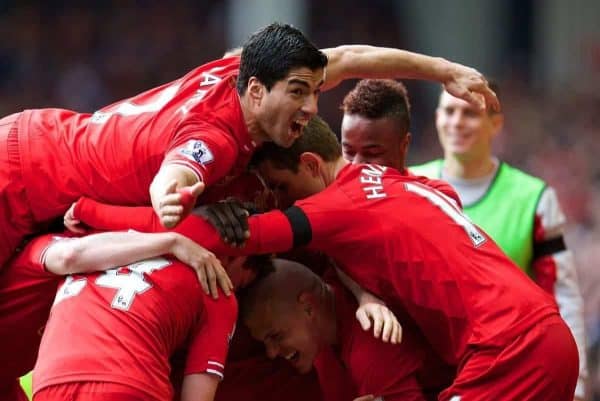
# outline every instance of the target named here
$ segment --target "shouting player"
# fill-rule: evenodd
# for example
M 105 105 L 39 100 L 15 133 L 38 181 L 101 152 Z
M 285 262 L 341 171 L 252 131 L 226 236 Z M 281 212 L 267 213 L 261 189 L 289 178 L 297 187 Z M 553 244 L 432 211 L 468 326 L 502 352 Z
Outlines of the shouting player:
M 365 46 L 344 46 L 320 51 L 306 39 L 302 33 L 289 25 L 272 24 L 253 34 L 244 45 L 241 57 L 232 57 L 205 64 L 176 80 L 106 107 L 93 114 L 83 114 L 61 109 L 26 110 L 0 119 L 0 267 L 6 261 L 25 235 L 40 230 L 45 223 L 64 214 L 68 207 L 82 195 L 104 202 L 125 205 L 152 205 L 165 227 L 174 227 L 190 211 L 181 204 L 191 204 L 205 187 L 237 173 L 244 166 L 256 147 L 268 140 L 287 147 L 302 134 L 304 126 L 316 112 L 319 93 L 335 86 L 342 80 L 355 77 L 399 77 L 428 79 L 442 82 L 448 91 L 483 107 L 482 101 L 473 92 L 481 92 L 492 106 L 498 106 L 497 100 L 481 74 L 474 70 L 448 61 L 398 50 Z M 190 187 L 192 202 L 183 202 L 177 188 Z

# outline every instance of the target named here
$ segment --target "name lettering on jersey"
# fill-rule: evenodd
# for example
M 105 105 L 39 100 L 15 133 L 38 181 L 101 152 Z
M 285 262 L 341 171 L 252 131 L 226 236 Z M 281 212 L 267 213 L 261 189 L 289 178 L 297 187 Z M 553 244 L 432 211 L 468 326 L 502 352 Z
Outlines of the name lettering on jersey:
M 134 301 L 136 295 L 141 294 L 153 287 L 145 279 L 144 274 L 150 274 L 156 270 L 160 270 L 170 265 L 172 261 L 162 258 L 155 258 L 138 262 L 128 266 L 125 269 L 119 268 L 108 270 L 102 275 L 97 278 L 95 282 L 98 286 L 117 289 L 117 292 L 113 298 L 111 305 L 112 308 L 126 311 L 130 308 Z
M 187 142 L 185 147 L 180 149 L 179 152 L 187 158 L 192 161 L 204 165 L 206 165 L 214 161 L 214 157 L 212 153 L 208 147 L 203 141 L 199 140 L 191 140 Z
M 388 197 L 384 190 L 382 177 L 387 168 L 383 166 L 367 164 L 361 171 L 361 174 L 359 178 L 361 184 L 367 184 L 363 185 L 363 189 L 366 193 L 366 199 L 376 199 Z
M 183 114 L 185 114 L 199 102 L 203 99 L 208 92 L 207 86 L 212 86 L 216 84 L 222 80 L 222 78 L 213 74 L 223 69 L 225 67 L 216 67 L 208 71 L 201 73 L 202 80 L 199 85 L 201 87 L 194 94 L 179 110 Z

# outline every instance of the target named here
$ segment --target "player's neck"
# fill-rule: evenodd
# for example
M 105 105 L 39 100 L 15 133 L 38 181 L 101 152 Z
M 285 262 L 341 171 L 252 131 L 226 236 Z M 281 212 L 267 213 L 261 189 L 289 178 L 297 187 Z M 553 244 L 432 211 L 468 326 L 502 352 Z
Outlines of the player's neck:
M 326 182 L 329 186 L 336 178 L 339 173 L 349 162 L 344 159 L 341 155 L 339 158 L 334 161 L 327 163 Z
M 444 160 L 444 174 L 450 177 L 462 179 L 472 179 L 484 177 L 489 174 L 494 170 L 495 166 L 494 158 L 490 154 L 482 157 L 466 158 L 460 158 L 453 155 L 447 155 Z
M 247 94 L 243 95 L 244 96 L 239 96 L 240 104 L 244 120 L 250 137 L 253 141 L 259 145 L 268 140 L 268 136 L 266 134 L 262 129 L 256 116 L 251 110 L 248 100 Z

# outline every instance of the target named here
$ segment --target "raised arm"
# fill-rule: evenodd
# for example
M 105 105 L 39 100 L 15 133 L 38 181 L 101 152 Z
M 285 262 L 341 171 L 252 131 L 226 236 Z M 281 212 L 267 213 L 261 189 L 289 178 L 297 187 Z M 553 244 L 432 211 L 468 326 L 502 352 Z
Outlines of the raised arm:
M 483 109 L 487 103 L 492 109 L 499 110 L 499 102 L 494 92 L 490 89 L 484 76 L 476 70 L 438 57 L 432 57 L 399 49 L 369 46 L 365 45 L 345 45 L 333 48 L 323 49 L 329 60 L 327 70 L 326 81 L 322 89 L 327 90 L 337 86 L 342 80 L 357 78 L 387 78 L 420 79 L 433 81 L 441 83 L 448 92 L 455 96 L 463 99 Z
M 185 166 L 174 164 L 167 164 L 162 167 L 154 178 L 150 188 L 150 195 L 153 208 L 159 218 L 162 225 L 167 228 L 175 227 L 188 214 L 195 203 L 195 201 L 204 189 L 204 184 L 193 170 Z M 189 188 L 193 199 L 185 199 L 183 195 L 177 189 Z

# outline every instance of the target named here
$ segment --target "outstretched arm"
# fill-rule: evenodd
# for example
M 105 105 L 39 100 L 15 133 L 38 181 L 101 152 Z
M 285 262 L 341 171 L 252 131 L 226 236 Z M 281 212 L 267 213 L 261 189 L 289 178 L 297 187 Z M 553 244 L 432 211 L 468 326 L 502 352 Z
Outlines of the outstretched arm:
M 495 110 L 500 110 L 499 102 L 494 92 L 490 89 L 484 76 L 475 69 L 437 57 L 432 57 L 399 49 L 369 46 L 365 45 L 346 45 L 322 50 L 329 59 L 325 84 L 322 89 L 327 90 L 337 86 L 342 80 L 357 78 L 389 78 L 420 79 L 440 82 L 450 94 L 463 99 L 483 109 L 486 105 Z

